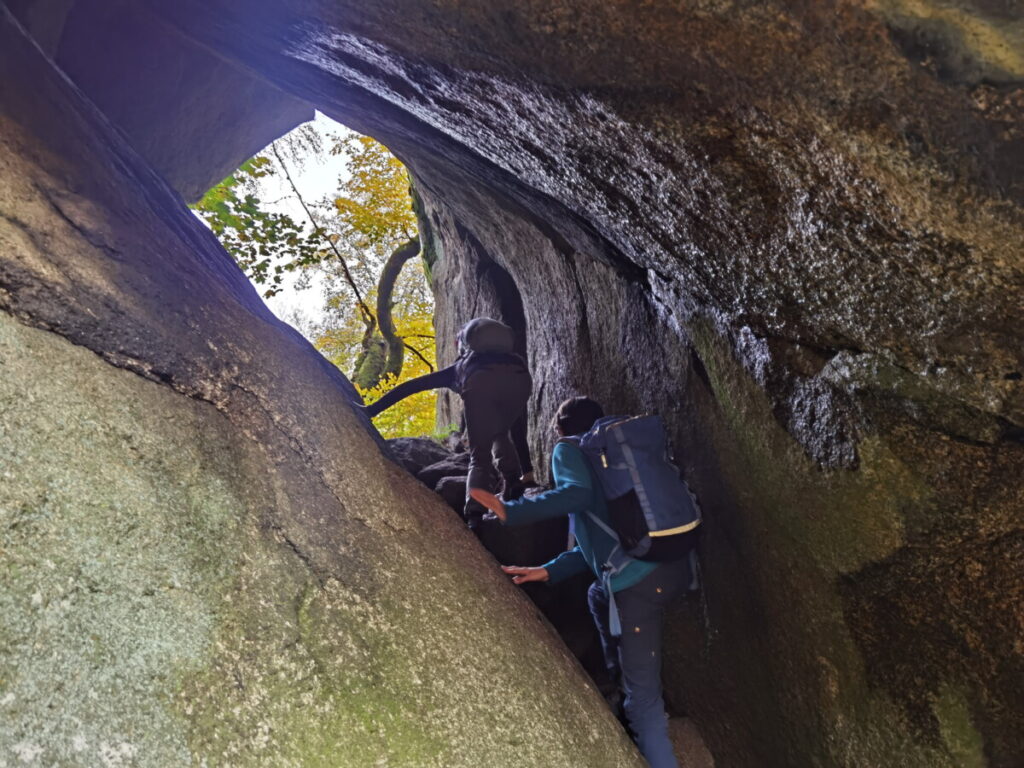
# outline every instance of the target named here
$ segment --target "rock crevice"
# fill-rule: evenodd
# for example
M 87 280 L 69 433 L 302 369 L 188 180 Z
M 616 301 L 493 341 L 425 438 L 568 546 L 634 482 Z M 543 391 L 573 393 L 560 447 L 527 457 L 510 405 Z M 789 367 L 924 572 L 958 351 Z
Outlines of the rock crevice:
M 683 610 L 670 625 L 666 697 L 697 720 L 721 765 L 1012 766 L 1024 760 L 1020 701 L 1011 685 L 1024 668 L 1019 637 L 1024 404 L 1024 261 L 1024 107 L 1019 60 L 1021 13 L 1006 4 L 968 1 L 650 4 L 485 0 L 245 4 L 221 0 L 145 1 L 130 9 L 141 36 L 161 30 L 246 79 L 309 104 L 389 145 L 415 174 L 438 307 L 439 360 L 453 358 L 454 331 L 473 314 L 496 315 L 522 327 L 535 382 L 530 439 L 538 459 L 552 446 L 547 420 L 561 398 L 585 391 L 620 412 L 656 411 L 664 416 L 686 475 L 705 505 L 704 569 L 710 631 Z M 174 194 L 5 18 L 0 60 L 6 73 L 33 71 L 31 89 L 12 74 L 0 81 L 4 178 L 3 310 L 216 403 L 235 429 L 260 442 L 269 462 L 292 468 L 275 492 L 289 538 L 319 563 L 383 553 L 376 538 L 424 528 L 390 489 L 415 481 L 349 449 L 374 443 L 347 408 L 350 386 L 270 317 L 216 244 L 189 219 Z M 159 118 L 118 104 L 137 150 L 166 135 Z M 218 137 L 204 170 L 235 162 L 249 138 Z M 350 615 L 311 599 L 305 615 L 328 623 Z M 416 504 L 455 524 L 428 490 L 415 488 Z M 335 511 L 310 517 L 289 504 L 329 487 L 309 508 Z M 428 754 L 435 744 L 421 731 L 409 735 L 412 754 Z M 394 648 L 377 636 L 353 639 L 353 648 Z M 103 106 L 105 89 L 82 80 L 84 91 Z M 458 417 L 451 400 L 441 405 L 441 423 Z M 301 458 L 287 448 L 284 433 L 303 446 Z M 234 80 L 213 78 L 214 96 Z M 69 17 L 92 19 L 84 2 Z M 273 123 L 257 117 L 253 137 Z M 50 41 L 57 23 L 38 27 Z
M 0 760 L 90 766 L 103 763 L 162 766 L 183 764 L 480 766 L 548 763 L 559 766 L 640 764 L 638 755 L 560 642 L 436 498 L 391 462 L 365 419 L 352 410 L 353 387 L 297 333 L 273 318 L 215 240 L 100 112 L 41 53 L 0 5 L 0 243 L 0 369 L 0 544 L 5 552 L 0 603 L 13 618 L 0 631 Z M 465 647 L 491 649 L 472 666 L 465 665 Z

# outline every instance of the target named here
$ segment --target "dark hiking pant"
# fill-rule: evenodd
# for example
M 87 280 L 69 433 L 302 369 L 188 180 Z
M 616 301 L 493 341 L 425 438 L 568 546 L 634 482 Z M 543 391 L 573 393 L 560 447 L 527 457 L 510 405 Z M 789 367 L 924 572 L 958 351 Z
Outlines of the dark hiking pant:
M 624 704 L 625 713 L 639 749 L 652 768 L 679 768 L 668 734 L 668 723 L 662 696 L 661 673 L 663 613 L 666 607 L 684 588 L 689 581 L 689 565 L 687 559 L 662 563 L 640 582 L 614 594 L 622 626 L 622 636 L 616 639 L 610 634 L 608 597 L 600 582 L 593 582 L 588 593 L 588 602 L 600 635 L 607 667 L 613 680 L 620 680 L 625 697 Z
M 520 462 L 522 474 L 526 474 L 534 470 L 529 450 L 526 413 L 524 411 L 512 426 L 510 433 L 514 445 Z
M 528 372 L 518 365 L 495 365 L 473 373 L 465 383 L 462 394 L 470 456 L 465 513 L 467 519 L 480 517 L 487 509 L 468 496 L 469 488 L 476 487 L 495 492 L 499 491 L 499 477 L 505 489 L 518 485 L 521 469 L 516 450 L 510 435 L 511 426 L 525 412 L 532 387 L 532 381 Z

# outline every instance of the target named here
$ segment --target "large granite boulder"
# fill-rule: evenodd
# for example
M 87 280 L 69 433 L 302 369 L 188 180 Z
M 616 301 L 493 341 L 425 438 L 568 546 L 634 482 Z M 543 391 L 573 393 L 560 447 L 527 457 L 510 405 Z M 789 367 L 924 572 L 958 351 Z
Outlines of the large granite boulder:
M 707 512 L 704 562 L 708 622 L 674 622 L 668 672 L 670 706 L 694 715 L 723 765 L 1015 765 L 1024 760 L 1024 711 L 1019 696 L 1024 654 L 1015 641 L 1022 607 L 1024 367 L 1022 107 L 1022 13 L 1013 4 L 960 2 L 640 4 L 562 0 L 277 4 L 262 17 L 226 0 L 147 5 L 194 38 L 392 147 L 411 167 L 423 197 L 422 222 L 439 301 L 439 357 L 451 359 L 453 329 L 480 310 L 523 322 L 536 381 L 531 432 L 539 456 L 552 440 L 546 423 L 558 399 L 584 390 L 619 411 L 657 411 L 665 417 L 686 471 Z
M 660 412 L 706 513 L 702 608 L 684 605 L 670 625 L 666 692 L 670 710 L 694 715 L 721 766 L 1015 766 L 1024 761 L 1024 651 L 1021 647 L 1024 476 L 1024 266 L 1024 95 L 1024 22 L 1015 3 L 961 0 L 645 4 L 566 0 L 241 3 L 229 0 L 136 3 L 230 64 L 388 144 L 412 169 L 421 197 L 421 229 L 438 298 L 439 358 L 450 361 L 455 329 L 473 314 L 496 314 L 523 331 L 536 381 L 530 430 L 538 458 L 551 443 L 547 421 L 559 399 L 582 390 L 622 412 Z M 338 395 L 310 392 L 298 368 L 245 363 L 246 353 L 270 342 L 224 308 L 250 302 L 209 243 L 169 213 L 169 227 L 207 256 L 202 271 L 164 245 L 165 228 L 145 240 L 159 255 L 136 280 L 125 233 L 151 224 L 137 209 L 173 210 L 149 182 L 144 202 L 123 193 L 82 194 L 110 180 L 108 140 L 96 140 L 71 180 L 61 166 L 30 189 L 4 192 L 19 214 L 5 220 L 19 269 L 0 272 L 1 306 L 157 381 L 211 402 L 275 456 L 297 450 L 331 482 L 358 475 L 326 433 L 337 407 L 315 422 L 304 410 Z M 78 157 L 84 147 L 38 100 L 4 110 L 4 125 L 33 126 L 12 155 L 35 157 L 25 146 L 47 146 L 47 157 Z M 22 222 L 56 213 L 107 255 L 102 270 L 53 248 L 50 221 L 26 232 Z M 81 225 L 95 198 L 132 226 Z M 441 425 L 454 422 L 455 401 L 442 404 Z M 181 324 L 166 324 L 167 305 L 180 306 Z M 14 77 L 3 80 L 5 99 L 20 85 Z M 110 295 L 149 297 L 148 301 L 112 302 Z M 364 475 L 369 488 L 381 486 L 377 469 Z
M 356 395 L 344 377 L 296 333 L 272 317 L 228 255 L 103 115 L 49 62 L 0 4 L 0 466 L 0 763 L 8 765 L 96 765 L 399 766 L 640 766 L 640 759 L 572 657 L 439 499 L 389 459 L 367 421 L 350 406 Z

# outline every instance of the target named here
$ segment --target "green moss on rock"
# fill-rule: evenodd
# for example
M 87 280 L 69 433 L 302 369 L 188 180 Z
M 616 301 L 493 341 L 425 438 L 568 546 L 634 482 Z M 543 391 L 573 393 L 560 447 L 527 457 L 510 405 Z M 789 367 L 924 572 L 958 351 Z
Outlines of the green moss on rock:
M 0 544 L 4 552 L 0 639 L 0 761 L 33 765 L 206 765 L 442 768 L 533 765 L 598 768 L 639 764 L 635 751 L 576 666 L 541 623 L 524 633 L 527 608 L 465 532 L 413 531 L 398 510 L 383 536 L 372 532 L 358 562 L 340 555 L 330 575 L 317 568 L 274 521 L 285 503 L 262 447 L 240 433 L 216 409 L 108 365 L 90 352 L 43 331 L 29 329 L 0 313 L 0 468 Z M 322 521 L 337 513 L 324 509 L 310 520 Z M 439 520 L 454 522 L 436 499 Z M 372 574 L 359 564 L 377 558 Z M 453 542 L 471 547 L 458 557 Z
M 735 493 L 736 513 L 709 521 L 715 528 L 707 557 L 713 598 L 719 598 L 720 646 L 742 642 L 760 670 L 767 687 L 750 702 L 752 722 L 756 711 L 772 712 L 783 701 L 785 721 L 766 714 L 758 724 L 764 743 L 799 744 L 801 765 L 883 765 L 899 754 L 901 765 L 919 767 L 986 765 L 976 724 L 978 697 L 950 687 L 973 662 L 975 676 L 990 664 L 988 647 L 970 648 L 971 621 L 949 597 L 949 587 L 964 580 L 954 572 L 944 573 L 945 548 L 953 542 L 955 513 L 947 508 L 950 494 L 920 469 L 935 464 L 934 458 L 912 466 L 897 435 L 878 433 L 860 441 L 858 470 L 820 471 L 773 416 L 771 404 L 722 339 L 709 328 L 698 326 L 693 338 L 718 407 L 704 416 L 723 483 Z M 745 634 L 734 606 L 721 606 L 722 591 L 729 582 L 741 582 L 771 620 L 758 620 L 758 638 Z M 919 566 L 906 559 L 913 552 L 927 553 L 935 570 L 916 576 Z M 940 520 L 946 525 L 941 540 L 923 551 L 907 542 L 928 541 Z M 736 550 L 740 571 L 727 572 L 723 541 Z M 680 662 L 670 650 L 670 675 L 677 690 L 687 690 L 687 680 L 675 680 Z M 883 623 L 885 615 L 898 622 L 919 622 L 897 633 Z M 949 633 L 963 635 L 963 652 L 949 647 Z M 920 438 L 920 450 L 935 451 L 934 437 Z M 907 606 L 915 602 L 925 607 L 919 620 Z M 788 730 L 792 720 L 814 726 Z M 714 733 L 717 725 L 701 722 L 705 733 Z M 694 686 L 716 688 L 714 678 Z M 928 701 L 925 719 L 920 718 L 920 703 Z M 719 646 L 718 651 L 729 657 L 735 649 Z M 677 630 L 681 644 L 694 643 Z M 772 574 L 768 581 L 754 574 Z

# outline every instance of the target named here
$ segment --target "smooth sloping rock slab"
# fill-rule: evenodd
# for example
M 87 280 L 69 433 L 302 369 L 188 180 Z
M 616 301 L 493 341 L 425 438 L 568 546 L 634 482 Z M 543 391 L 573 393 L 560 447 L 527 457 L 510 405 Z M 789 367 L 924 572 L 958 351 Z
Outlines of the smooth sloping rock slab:
M 0 5 L 0 406 L 0 531 L 4 550 L 0 603 L 9 619 L 0 624 L 0 762 L 89 766 L 117 763 L 158 767 L 190 764 L 454 767 L 501 766 L 640 766 L 637 754 L 561 644 L 437 497 L 386 457 L 364 419 L 351 410 L 352 387 L 297 334 L 274 319 L 214 239 L 91 104 L 44 58 Z

